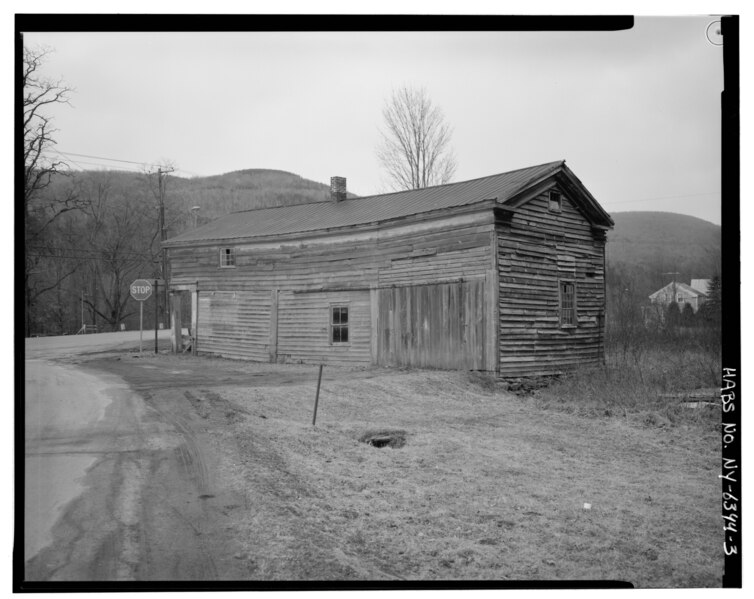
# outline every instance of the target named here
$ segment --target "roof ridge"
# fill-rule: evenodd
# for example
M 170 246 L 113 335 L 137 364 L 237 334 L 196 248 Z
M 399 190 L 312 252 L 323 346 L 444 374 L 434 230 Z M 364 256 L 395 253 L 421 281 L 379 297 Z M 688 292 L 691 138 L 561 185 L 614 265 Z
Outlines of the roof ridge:
M 435 189 L 442 187 L 448 187 L 480 181 L 485 179 L 489 179 L 522 171 L 529 170 L 551 165 L 565 165 L 565 159 L 554 161 L 529 166 L 480 177 L 449 183 L 408 190 L 374 194 L 366 196 L 358 196 L 339 201 L 339 203 L 389 196 Z M 250 212 L 275 209 L 285 207 L 310 205 L 321 204 L 330 204 L 331 200 L 322 200 L 324 201 L 304 202 L 297 204 L 284 204 L 277 206 L 270 206 L 249 208 L 228 213 L 225 216 Z
M 435 189 L 441 187 L 447 187 L 474 182 L 501 176 L 527 170 L 539 168 L 543 166 L 559 164 L 564 164 L 566 160 L 562 160 L 548 162 L 529 166 L 480 177 L 455 182 L 436 185 L 416 189 L 404 190 L 378 194 L 374 194 L 367 196 L 360 196 L 350 199 L 366 199 L 381 196 L 395 195 L 400 194 Z

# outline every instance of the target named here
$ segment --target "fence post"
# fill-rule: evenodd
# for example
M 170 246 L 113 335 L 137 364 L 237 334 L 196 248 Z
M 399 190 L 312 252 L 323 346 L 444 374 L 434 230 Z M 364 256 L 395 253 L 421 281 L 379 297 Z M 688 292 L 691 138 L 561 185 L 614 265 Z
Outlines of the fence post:
M 314 411 L 313 415 L 312 426 L 315 426 L 317 413 L 319 395 L 322 375 L 323 365 L 320 363 L 317 387 L 315 399 Z

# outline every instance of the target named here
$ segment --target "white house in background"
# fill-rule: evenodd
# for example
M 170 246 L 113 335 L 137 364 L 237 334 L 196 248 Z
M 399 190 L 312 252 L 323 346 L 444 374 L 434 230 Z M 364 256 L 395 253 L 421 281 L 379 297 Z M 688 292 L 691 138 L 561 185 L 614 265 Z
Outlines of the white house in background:
M 690 286 L 694 289 L 701 292 L 707 296 L 709 292 L 708 290 L 711 279 L 692 279 Z
M 666 306 L 673 302 L 677 303 L 682 311 L 686 304 L 690 304 L 695 313 L 699 308 L 707 299 L 707 292 L 709 279 L 692 279 L 691 286 L 684 283 L 672 282 L 649 296 L 651 303 Z

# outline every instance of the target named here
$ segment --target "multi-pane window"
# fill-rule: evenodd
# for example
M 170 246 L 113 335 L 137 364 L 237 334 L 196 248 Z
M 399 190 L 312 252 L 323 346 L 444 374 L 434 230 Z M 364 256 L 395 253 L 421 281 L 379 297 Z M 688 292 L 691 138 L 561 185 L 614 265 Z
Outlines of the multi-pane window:
M 560 295 L 561 325 L 564 326 L 576 326 L 577 322 L 576 315 L 576 308 L 575 285 L 573 282 L 560 281 Z
M 235 267 L 235 248 L 220 248 L 220 267 Z
M 347 343 L 349 340 L 349 331 L 348 308 L 347 306 L 331 306 L 330 339 L 332 343 Z
M 561 194 L 556 191 L 550 191 L 549 196 L 549 210 L 556 212 L 560 212 L 562 208 L 561 205 Z

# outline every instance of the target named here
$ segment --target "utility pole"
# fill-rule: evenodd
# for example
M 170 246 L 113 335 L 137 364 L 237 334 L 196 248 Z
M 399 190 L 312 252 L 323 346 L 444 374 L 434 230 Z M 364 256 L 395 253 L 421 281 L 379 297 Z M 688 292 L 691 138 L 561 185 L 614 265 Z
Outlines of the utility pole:
M 167 228 L 165 222 L 165 184 L 163 180 L 163 175 L 171 172 L 175 169 L 170 168 L 163 171 L 162 167 L 158 167 L 158 174 L 159 217 L 160 224 L 161 253 L 162 263 L 162 277 L 164 281 L 165 321 L 167 326 L 169 322 L 169 275 L 168 271 L 166 250 L 162 244 L 167 240 Z

